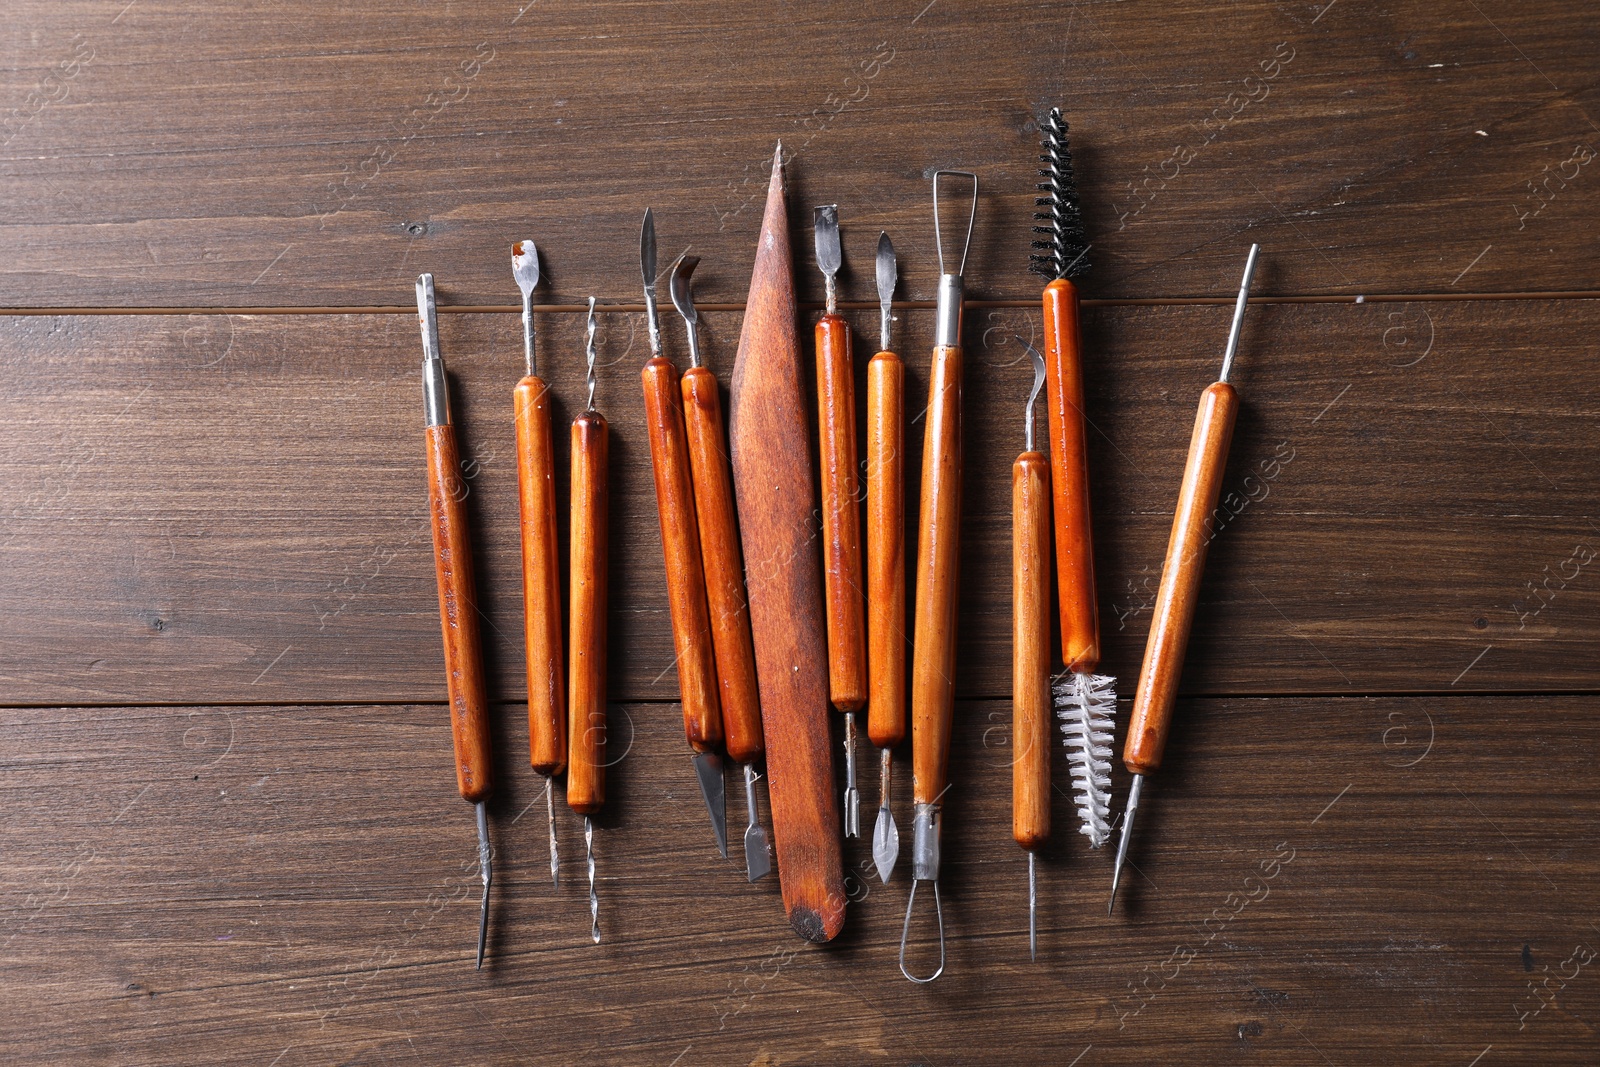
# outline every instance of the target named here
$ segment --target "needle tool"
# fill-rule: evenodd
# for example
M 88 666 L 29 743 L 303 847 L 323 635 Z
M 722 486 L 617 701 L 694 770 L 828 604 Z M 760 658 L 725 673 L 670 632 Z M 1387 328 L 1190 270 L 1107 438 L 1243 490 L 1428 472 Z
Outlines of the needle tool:
M 493 786 L 486 681 L 482 664 L 478 617 L 466 507 L 466 487 L 460 472 L 460 458 L 450 414 L 450 399 L 445 365 L 439 351 L 434 278 L 427 272 L 417 278 L 416 291 L 424 354 L 423 373 L 426 457 L 432 537 L 434 549 L 448 698 L 459 795 L 475 806 L 481 880 L 483 885 L 476 967 L 482 968 L 487 939 L 492 862 L 486 807 Z
M 1203 391 L 1191 440 L 1123 752 L 1123 763 L 1133 776 L 1119 840 L 1108 914 L 1113 910 L 1119 881 L 1126 859 L 1144 782 L 1161 764 L 1200 588 L 1210 535 L 1208 522 L 1217 504 L 1239 401 L 1229 377 L 1260 247 L 1252 243 L 1239 290 L 1219 379 Z
M 607 591 L 608 541 L 608 423 L 595 407 L 596 375 L 596 335 L 595 298 L 589 297 L 586 340 L 587 371 L 587 407 L 571 424 L 570 589 L 571 648 L 567 770 L 567 804 L 584 818 L 592 941 L 600 943 L 593 820 L 605 801 Z

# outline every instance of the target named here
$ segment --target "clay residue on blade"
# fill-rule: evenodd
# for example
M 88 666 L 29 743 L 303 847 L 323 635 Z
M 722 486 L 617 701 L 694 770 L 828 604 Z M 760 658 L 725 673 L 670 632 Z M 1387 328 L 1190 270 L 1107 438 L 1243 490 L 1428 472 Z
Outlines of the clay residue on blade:
M 843 928 L 845 901 L 827 691 L 827 658 L 809 426 L 801 367 L 792 261 L 785 208 L 780 146 L 774 165 L 730 391 L 730 445 L 763 718 L 776 859 L 786 910 L 796 933 L 810 941 L 828 941 Z

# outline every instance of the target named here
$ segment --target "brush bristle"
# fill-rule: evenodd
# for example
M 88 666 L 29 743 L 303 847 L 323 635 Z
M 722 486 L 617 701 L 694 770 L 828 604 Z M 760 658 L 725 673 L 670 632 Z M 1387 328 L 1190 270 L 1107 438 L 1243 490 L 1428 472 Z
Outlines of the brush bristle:
M 1050 279 L 1076 277 L 1086 272 L 1090 265 L 1087 259 L 1088 244 L 1082 221 L 1081 208 L 1076 186 L 1067 134 L 1068 128 L 1059 108 L 1053 108 L 1041 125 L 1042 147 L 1040 176 L 1046 180 L 1037 185 L 1041 195 L 1036 200 L 1034 233 L 1044 235 L 1045 239 L 1032 241 L 1035 253 L 1030 256 L 1030 270 Z
M 1063 731 L 1073 791 L 1080 819 L 1080 832 L 1089 837 L 1092 848 L 1102 847 L 1110 838 L 1109 812 L 1111 781 L 1111 761 L 1116 704 L 1115 677 L 1069 672 L 1069 677 L 1054 686 L 1055 705 Z

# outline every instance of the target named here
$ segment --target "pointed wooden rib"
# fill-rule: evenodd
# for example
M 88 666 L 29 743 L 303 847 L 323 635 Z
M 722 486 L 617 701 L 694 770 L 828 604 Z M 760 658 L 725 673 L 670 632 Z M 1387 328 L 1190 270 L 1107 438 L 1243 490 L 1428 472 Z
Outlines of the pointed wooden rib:
M 828 942 L 842 929 L 846 901 L 843 886 L 839 812 L 835 796 L 827 691 L 828 672 L 808 421 L 801 372 L 792 261 L 787 224 L 780 148 L 775 159 L 730 392 L 730 441 L 761 701 L 777 862 L 786 911 L 794 930 L 809 941 Z

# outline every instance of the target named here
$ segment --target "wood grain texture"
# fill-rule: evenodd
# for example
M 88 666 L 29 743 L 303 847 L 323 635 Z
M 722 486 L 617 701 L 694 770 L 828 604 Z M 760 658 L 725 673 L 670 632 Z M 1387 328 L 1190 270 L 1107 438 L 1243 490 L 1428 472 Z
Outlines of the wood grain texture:
M 816 399 L 818 414 L 818 454 L 824 587 L 829 661 L 829 697 L 833 707 L 844 712 L 860 711 L 867 703 L 867 663 L 861 529 L 855 395 L 851 329 L 842 315 L 821 316 L 815 327 Z
M 687 741 L 697 751 L 713 750 L 722 740 L 722 719 L 718 699 L 718 685 L 692 479 L 678 371 L 670 361 L 656 356 L 646 363 L 642 372 L 646 426 L 654 477 L 664 569 L 679 679 L 682 712 Z
M 1079 300 L 1076 286 L 1068 279 L 1055 279 L 1045 286 L 1042 297 L 1042 327 L 1046 368 L 1047 421 L 1053 504 L 1052 508 L 1062 656 L 1064 665 L 1075 672 L 1091 674 L 1097 670 L 1101 653 L 1093 544 L 1091 499 L 1093 482 L 1088 466 L 1088 431 L 1085 423 Z
M 414 315 L 0 318 L 12 385 L 0 399 L 0 558 L 11 581 L 0 617 L 0 703 L 80 702 L 321 700 L 420 701 L 444 699 L 421 445 Z M 1591 520 L 1600 472 L 1579 443 L 1600 438 L 1600 378 L 1569 370 L 1590 366 L 1600 304 L 1583 300 L 1355 306 L 1252 305 L 1233 375 L 1244 398 L 1222 500 L 1230 516 L 1211 550 L 1181 687 L 1187 694 L 1487 691 L 1600 689 L 1600 588 L 1592 566 L 1570 562 L 1578 545 L 1600 548 Z M 1138 671 L 1198 395 L 1217 373 L 1228 308 L 1085 308 L 1085 375 L 1105 672 L 1130 682 Z M 473 532 L 491 697 L 525 701 L 515 451 L 505 394 L 522 352 L 516 315 L 440 315 Z M 679 687 L 641 392 L 633 375 L 646 345 L 641 315 L 601 313 L 601 401 L 612 425 L 612 587 L 624 608 L 612 616 L 611 698 L 676 701 Z M 1010 448 L 969 451 L 964 506 L 958 692 L 964 697 L 1009 697 Z M 966 406 L 973 434 L 1014 434 L 1032 373 L 1011 337 L 1039 327 L 1033 307 L 970 310 Z M 928 363 L 908 359 L 906 459 L 913 494 L 921 459 Z M 545 359 L 555 420 L 569 422 L 584 391 L 581 359 Z M 582 316 L 555 315 L 543 325 L 550 352 L 582 352 Z M 703 315 L 708 352 L 731 351 L 740 325 L 737 314 Z M 909 312 L 900 330 L 910 351 L 931 347 L 931 312 Z M 567 499 L 567 439 L 558 434 L 557 494 Z
M 1223 524 L 1216 510 L 1223 484 L 1235 421 L 1239 410 L 1239 395 L 1232 385 L 1218 381 L 1207 387 L 1202 393 L 1184 471 L 1177 498 L 1169 541 L 1153 608 L 1149 634 L 1130 717 L 1123 762 L 1130 772 L 1147 775 L 1161 765 L 1196 610 L 1209 546 Z
M 725 746 L 730 757 L 742 764 L 761 759 L 764 747 L 754 653 L 743 564 L 718 383 L 710 369 L 692 366 L 681 378 L 686 433 L 716 667 Z
M 895 966 L 907 884 L 876 882 L 866 841 L 848 844 L 852 921 L 828 947 L 801 945 L 787 930 L 774 880 L 748 884 L 737 855 L 724 862 L 705 847 L 704 806 L 683 775 L 680 727 L 661 705 L 616 704 L 607 806 L 595 835 L 606 942 L 591 945 L 581 854 L 564 849 L 561 888 L 550 887 L 540 778 L 520 755 L 528 739 L 520 701 L 493 709 L 501 787 L 491 805 L 497 855 L 491 954 L 481 974 L 471 968 L 478 913 L 472 816 L 439 778 L 446 729 L 438 705 L 5 709 L 0 714 L 5 805 L 0 806 L 0 950 L 8 1006 L 0 1057 L 22 1063 L 57 1055 L 84 1064 L 404 1062 L 520 1062 L 533 1047 L 605 1064 L 693 1062 L 1043 1062 L 1092 1064 L 1377 1063 L 1396 1057 L 1465 1064 L 1481 1053 L 1552 1065 L 1590 1063 L 1600 992 L 1592 964 L 1525 1020 L 1577 945 L 1600 948 L 1591 921 L 1600 815 L 1600 703 L 1594 696 L 1491 697 L 1185 700 L 1163 775 L 1146 791 L 1126 912 L 1104 917 L 1111 857 L 1076 834 L 1056 834 L 1039 855 L 1039 961 L 1027 960 L 1026 859 L 1010 840 L 1008 700 L 957 706 L 941 880 L 951 966 L 931 990 L 911 987 Z M 558 811 L 563 842 L 581 841 L 581 818 Z M 1070 819 L 1071 800 L 1055 791 L 1054 813 Z M 1279 866 L 1261 897 L 1263 860 Z M 899 811 L 910 783 L 897 775 Z
M 428 492 L 447 693 L 458 789 L 463 798 L 474 804 L 486 800 L 493 788 L 487 692 L 479 632 L 476 588 L 465 505 L 466 493 L 458 472 L 460 460 L 453 427 L 448 424 L 426 427 Z
M 560 565 L 560 548 L 557 535 L 554 449 L 548 385 L 531 374 L 518 381 L 513 393 L 522 568 L 525 653 L 530 727 L 530 761 L 535 770 L 547 775 L 559 774 L 565 768 L 567 756 L 567 713 L 563 659 Z
M 1013 607 L 1012 784 L 1012 830 L 1014 840 L 1025 849 L 1035 849 L 1049 837 L 1051 826 L 1051 768 L 1055 729 L 1050 678 L 1051 670 L 1049 592 L 1050 554 L 1050 483 L 1048 459 L 1039 452 L 1022 453 L 1013 464 L 1013 504 L 1012 603 Z
M 597 813 L 605 801 L 607 623 L 611 607 L 608 595 L 608 509 L 609 427 L 603 416 L 590 410 L 575 418 L 571 428 L 571 553 L 570 580 L 571 659 L 570 742 L 567 781 L 567 801 L 573 811 L 583 814 Z
M 1095 263 L 1088 296 L 1228 295 L 1238 247 L 1255 239 L 1277 256 L 1263 292 L 1452 292 L 1452 282 L 1494 292 L 1600 288 L 1600 254 L 1583 224 L 1597 203 L 1592 115 L 1600 32 L 1581 0 L 1493 9 L 1404 0 L 1371 14 L 1357 5 L 1231 4 L 1223 16 L 1205 0 L 1065 5 L 1019 0 L 977 7 L 913 0 L 871 8 L 830 0 L 784 20 L 706 0 L 646 9 L 620 0 L 570 7 L 513 3 L 434 10 L 395 0 L 347 8 L 290 0 L 243 22 L 226 6 L 143 0 L 130 9 L 88 0 L 11 0 L 7 22 L 15 30 L 0 79 L 4 303 L 39 306 L 390 305 L 405 303 L 405 275 L 374 264 L 425 263 L 441 279 L 441 302 L 514 304 L 500 253 L 508 220 L 526 220 L 547 260 L 551 302 L 578 304 L 588 295 L 634 298 L 639 196 L 656 204 L 664 253 L 693 244 L 709 269 L 695 280 L 704 303 L 742 300 L 774 139 L 785 142 L 797 205 L 840 201 L 854 225 L 844 233 L 846 262 L 868 262 L 877 231 L 894 234 L 906 297 L 931 300 L 936 280 L 926 174 L 944 165 L 978 170 L 987 200 L 968 275 L 972 296 L 1031 299 L 1038 288 L 1026 272 L 1038 148 L 1035 117 L 1051 104 L 1066 106 Z M 869 278 L 845 275 L 845 299 L 870 299 Z M 820 299 L 819 277 L 805 269 L 803 299 Z
M 957 667 L 956 647 L 959 601 L 959 555 L 963 472 L 962 397 L 964 353 L 956 346 L 940 346 L 933 351 L 919 492 L 918 547 L 914 610 L 913 653 L 910 696 L 913 749 L 914 800 L 917 805 L 935 804 L 945 791 Z
M 906 664 L 909 632 L 906 614 L 905 415 L 904 405 L 905 365 L 895 353 L 881 351 L 868 362 L 866 387 L 867 407 L 866 448 L 867 529 L 866 534 L 868 666 L 869 691 L 868 731 L 871 742 L 879 748 L 896 748 L 906 734 Z
M 792 256 L 784 209 L 783 170 L 773 172 L 730 388 L 730 446 L 761 698 L 775 854 L 786 912 L 794 931 L 806 940 L 825 943 L 844 928 L 846 905 L 840 843 L 841 828 L 827 706 L 827 652 L 808 417 L 797 327 Z

